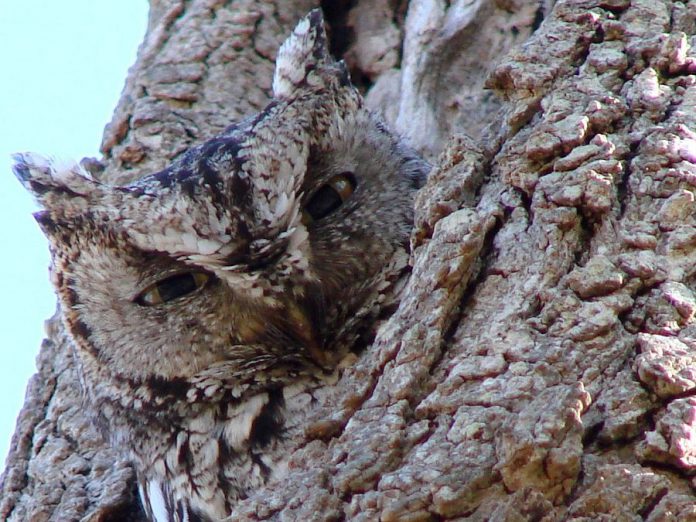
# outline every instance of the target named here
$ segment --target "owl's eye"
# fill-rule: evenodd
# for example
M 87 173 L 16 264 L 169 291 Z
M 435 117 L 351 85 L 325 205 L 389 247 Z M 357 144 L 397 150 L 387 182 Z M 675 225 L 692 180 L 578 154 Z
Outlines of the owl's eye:
M 340 207 L 353 193 L 356 187 L 356 183 L 355 176 L 350 172 L 344 172 L 334 176 L 326 184 L 319 188 L 306 205 L 303 212 L 303 223 L 308 224 L 315 220 L 320 219 L 328 215 Z
M 186 272 L 173 275 L 157 282 L 152 285 L 139 294 L 135 299 L 136 303 L 143 306 L 152 306 L 157 305 L 182 297 L 203 287 L 211 277 L 203 272 Z

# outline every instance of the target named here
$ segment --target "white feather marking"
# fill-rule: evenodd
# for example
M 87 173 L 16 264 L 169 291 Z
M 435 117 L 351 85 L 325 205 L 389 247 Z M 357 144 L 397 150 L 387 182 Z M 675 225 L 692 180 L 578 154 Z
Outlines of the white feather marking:
M 172 209 L 181 215 L 184 216 L 191 212 L 191 204 L 189 198 L 181 198 L 175 200 L 172 205 Z
M 203 266 L 209 269 L 214 270 L 222 264 L 222 260 L 220 254 L 212 255 L 199 255 L 194 254 L 190 255 L 186 255 L 178 258 L 183 261 L 188 261 L 193 264 Z M 221 267 L 221 269 L 225 270 L 225 267 Z
M 218 251 L 222 245 L 219 242 L 207 239 L 202 239 L 198 239 L 198 251 L 201 255 L 206 256 L 210 255 Z
M 244 402 L 241 408 L 231 420 L 227 422 L 224 431 L 224 435 L 230 446 L 236 449 L 243 449 L 244 443 L 248 441 L 251 429 L 254 421 L 258 416 L 263 407 L 268 401 L 268 394 L 259 394 Z
M 193 418 L 189 423 L 188 428 L 190 432 L 200 434 L 206 434 L 210 431 L 210 427 L 214 425 L 213 417 L 211 412 L 205 412 Z
M 276 206 L 274 214 L 278 218 L 282 217 L 288 210 L 289 206 L 289 202 L 288 197 L 285 193 L 281 193 L 278 197 L 276 201 Z
M 306 227 L 302 223 L 298 223 L 295 228 L 291 230 L 291 234 L 288 245 L 287 251 L 291 252 L 296 251 L 300 251 L 301 247 L 308 239 L 308 232 Z
M 93 189 L 94 185 L 94 180 L 89 172 L 73 160 L 69 160 L 42 155 L 34 153 L 13 154 L 13 158 L 18 164 L 22 164 L 27 167 L 33 179 L 50 186 L 64 186 L 77 193 L 83 195 Z
M 296 85 L 300 83 L 305 75 L 305 69 L 298 64 L 300 58 L 304 58 L 305 47 L 311 49 L 311 44 L 308 45 L 307 38 L 310 27 L 310 21 L 306 16 L 297 25 L 293 33 L 283 44 L 278 52 L 278 56 L 276 60 L 276 71 L 274 77 L 272 86 L 275 97 L 281 98 L 290 95 L 293 91 Z
M 305 34 L 309 31 L 310 27 L 310 22 L 308 17 L 304 17 L 304 18 L 300 20 L 296 26 L 293 31 L 296 35 L 300 36 Z
M 84 180 L 93 181 L 91 174 L 79 164 L 72 160 L 53 158 L 50 162 L 50 168 L 54 170 L 53 178 L 57 181 L 70 185 L 74 181 L 80 183 Z
M 164 496 L 161 488 L 161 484 L 153 480 L 148 482 L 148 489 L 150 502 L 150 506 L 155 522 L 169 522 L 170 519 L 167 512 Z
M 182 233 L 178 236 L 180 241 L 183 243 L 183 250 L 187 252 L 197 252 L 198 237 L 190 233 L 186 232 Z
M 44 156 L 40 154 L 31 152 L 22 153 L 14 154 L 13 158 L 16 162 L 26 164 L 28 167 L 42 170 L 50 169 L 52 161 L 48 156 Z
M 138 490 L 141 501 L 141 502 L 144 506 L 146 503 L 146 501 L 145 492 L 142 485 L 138 480 Z

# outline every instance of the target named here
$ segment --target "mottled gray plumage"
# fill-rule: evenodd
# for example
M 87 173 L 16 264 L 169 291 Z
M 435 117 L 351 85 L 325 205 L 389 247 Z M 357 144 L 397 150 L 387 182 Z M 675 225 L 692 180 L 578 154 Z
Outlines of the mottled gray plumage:
M 378 310 L 387 289 L 406 264 L 414 194 L 424 177 L 428 166 L 366 109 L 343 64 L 329 58 L 320 11 L 314 11 L 303 19 L 279 51 L 273 85 L 274 100 L 262 111 L 187 152 L 166 169 L 123 187 L 102 184 L 77 165 L 62 166 L 33 154 L 16 155 L 15 173 L 45 209 L 35 215 L 50 242 L 53 281 L 60 299 L 64 322 L 72 337 L 87 404 L 111 444 L 134 461 L 145 510 L 153 520 L 218 520 L 228 515 L 234 503 L 271 478 L 282 477 L 287 441 L 295 430 L 301 429 L 314 401 L 312 390 L 322 385 L 354 341 L 360 322 Z

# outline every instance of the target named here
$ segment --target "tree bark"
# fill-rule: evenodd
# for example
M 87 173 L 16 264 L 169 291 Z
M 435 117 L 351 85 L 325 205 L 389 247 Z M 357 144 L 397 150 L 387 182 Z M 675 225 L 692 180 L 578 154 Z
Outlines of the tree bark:
M 411 272 L 399 308 L 380 324 L 374 341 L 327 394 L 325 404 L 292 455 L 288 480 L 271 484 L 236 506 L 234 520 L 676 520 L 696 520 L 696 88 L 696 3 L 692 0 L 515 0 L 442 2 L 437 0 L 324 2 L 334 53 L 344 56 L 370 104 L 435 163 L 428 182 L 417 198 Z M 148 32 L 103 142 L 103 161 L 88 163 L 104 179 L 118 184 L 160 168 L 186 149 L 267 103 L 276 49 L 300 17 L 317 3 L 309 1 L 152 0 Z M 58 319 L 48 321 L 48 331 L 18 424 L 2 481 L 0 518 L 14 520 L 141 520 L 131 467 L 112 453 L 85 419 L 68 343 Z

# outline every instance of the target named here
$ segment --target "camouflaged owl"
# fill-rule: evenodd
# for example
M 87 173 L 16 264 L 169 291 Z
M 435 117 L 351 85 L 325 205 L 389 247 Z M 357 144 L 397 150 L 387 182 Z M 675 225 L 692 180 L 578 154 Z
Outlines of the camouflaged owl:
M 51 243 L 53 282 L 59 295 L 63 320 L 72 338 L 85 401 L 110 444 L 134 463 L 144 510 L 155 521 L 219 520 L 229 515 L 235 503 L 271 479 L 282 478 L 291 433 L 301 429 L 315 401 L 311 391 L 321 386 L 354 342 L 359 326 L 378 309 L 387 289 L 406 264 L 414 195 L 429 167 L 365 107 L 342 62 L 335 62 L 328 53 L 321 11 L 311 11 L 279 50 L 273 82 L 273 100 L 265 109 L 184 153 L 167 168 L 123 187 L 99 183 L 78 165 L 61 166 L 34 154 L 16 154 L 14 172 L 43 208 L 35 217 Z

